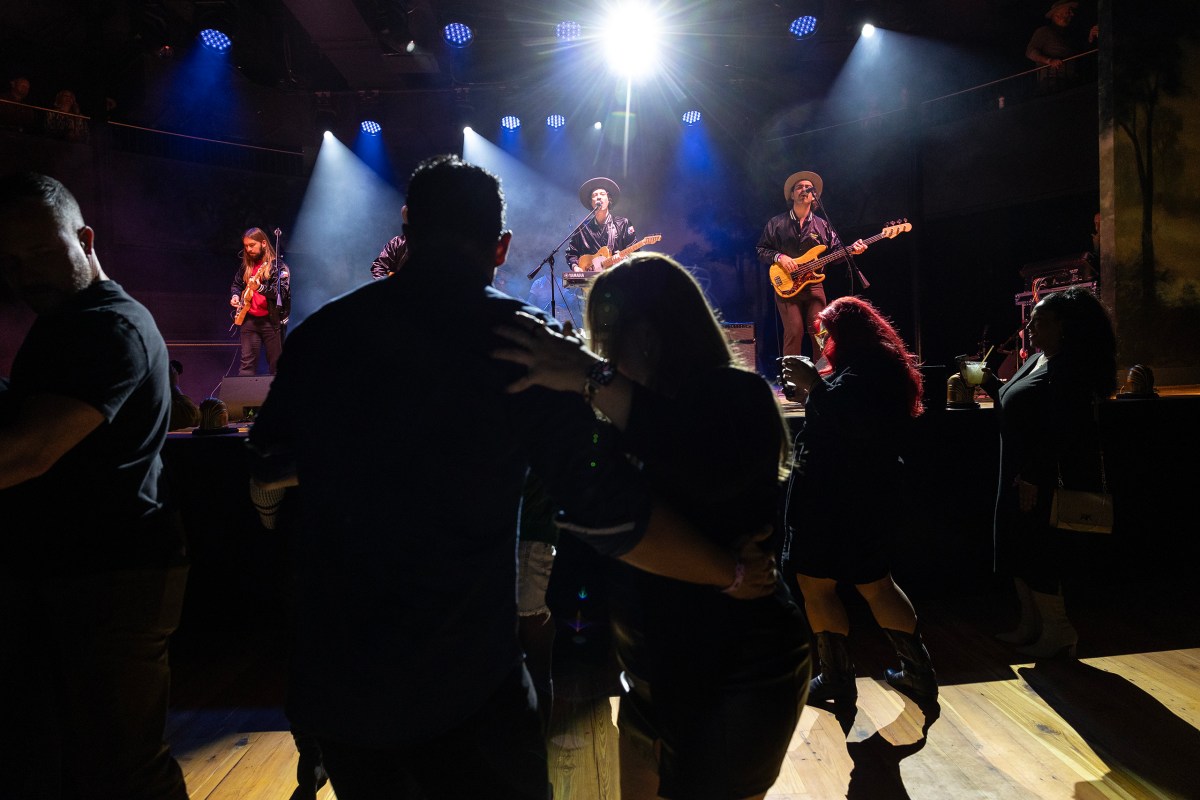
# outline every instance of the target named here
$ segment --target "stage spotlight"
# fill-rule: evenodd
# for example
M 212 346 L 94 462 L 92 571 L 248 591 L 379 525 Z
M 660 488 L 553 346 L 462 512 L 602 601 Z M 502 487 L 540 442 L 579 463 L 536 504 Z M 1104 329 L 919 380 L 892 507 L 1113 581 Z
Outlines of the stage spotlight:
M 574 41 L 581 38 L 582 32 L 581 26 L 578 22 L 571 20 L 565 20 L 557 24 L 556 29 L 556 37 L 561 41 Z
M 649 73 L 657 66 L 660 34 L 660 23 L 649 8 L 638 5 L 628 4 L 617 7 L 608 14 L 604 32 L 597 41 L 603 59 L 612 69 L 630 77 L 642 76 Z
M 323 134 L 325 140 L 329 141 L 333 139 L 333 135 L 330 130 L 326 130 Z
M 566 125 L 566 120 L 564 116 L 560 114 L 552 114 L 547 117 L 546 122 L 547 126 L 553 129 L 558 129 Z
M 374 136 L 380 135 L 382 129 L 381 126 L 378 122 L 371 120 L 366 120 L 361 123 L 360 127 L 363 133 Z
M 519 117 L 512 115 L 506 115 L 500 120 L 501 127 L 507 130 L 512 131 L 520 127 L 521 123 Z
M 463 23 L 457 22 L 453 22 L 446 25 L 443 32 L 444 40 L 451 46 L 457 48 L 463 48 L 469 45 L 473 40 L 473 32 L 471 28 Z
M 812 36 L 816 31 L 818 22 L 816 17 L 809 15 L 796 18 L 789 26 L 789 31 L 798 41 Z
M 596 130 L 601 130 L 603 126 L 601 121 L 596 121 L 592 127 Z
M 469 126 L 465 126 L 463 129 L 463 134 L 465 135 L 473 132 L 473 129 Z
M 682 116 L 682 122 L 687 125 L 691 126 L 700 122 L 701 118 L 701 113 L 696 110 L 687 110 Z
M 231 39 L 225 34 L 218 30 L 209 28 L 200 31 L 199 38 L 203 46 L 208 49 L 218 53 L 224 53 L 231 47 L 232 43 Z
M 871 38 L 875 34 L 876 30 L 875 26 L 870 23 L 863 24 L 861 31 L 863 38 Z

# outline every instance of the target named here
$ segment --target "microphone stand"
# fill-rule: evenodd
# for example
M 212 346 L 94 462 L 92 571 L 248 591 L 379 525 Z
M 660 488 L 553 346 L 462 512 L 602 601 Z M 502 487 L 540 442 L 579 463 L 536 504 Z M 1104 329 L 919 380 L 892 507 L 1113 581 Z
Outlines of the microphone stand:
M 550 312 L 552 317 L 556 318 L 556 310 L 555 289 L 557 285 L 554 271 L 555 255 L 582 227 L 595 217 L 597 210 L 594 206 L 589 214 L 575 226 L 559 244 L 555 246 L 542 262 L 526 276 L 530 280 L 534 279 L 544 266 L 548 265 L 550 269 L 551 295 L 551 307 Z
M 849 285 L 849 294 L 855 295 L 855 281 L 856 277 L 863 290 L 869 289 L 870 283 L 859 269 L 848 246 L 843 241 L 843 247 L 841 251 L 843 260 L 846 262 Z M 814 202 L 820 209 L 831 229 L 836 232 L 837 229 L 832 220 L 822 199 L 818 198 Z
M 286 323 L 282 317 L 283 312 L 282 291 L 282 276 L 281 271 L 283 268 L 282 254 L 280 248 L 280 238 L 282 233 L 281 229 L 277 227 L 274 231 L 275 239 L 275 255 L 276 287 L 276 305 L 277 313 L 281 315 L 280 324 L 280 341 L 282 342 L 286 328 Z

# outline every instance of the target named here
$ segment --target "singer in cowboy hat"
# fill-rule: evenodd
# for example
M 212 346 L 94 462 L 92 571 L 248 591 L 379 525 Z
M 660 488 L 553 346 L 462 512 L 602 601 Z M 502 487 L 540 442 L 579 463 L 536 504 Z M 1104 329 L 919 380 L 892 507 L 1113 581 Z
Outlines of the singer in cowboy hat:
M 618 203 L 621 195 L 620 187 L 612 180 L 606 177 L 595 177 L 584 182 L 579 189 L 580 202 L 585 208 L 596 211 L 594 217 L 581 227 L 571 239 L 566 250 L 566 257 L 570 271 L 578 271 L 580 256 L 594 254 L 603 247 L 607 247 L 612 254 L 633 244 L 635 240 L 635 230 L 629 219 L 612 214 L 612 207 Z
M 840 239 L 827 221 L 813 213 L 823 193 L 823 180 L 816 172 L 798 171 L 789 175 L 783 185 L 784 198 L 791 204 L 789 210 L 770 219 L 764 229 L 757 247 L 758 259 L 765 268 L 776 262 L 786 270 L 794 269 L 799 258 L 814 247 L 824 244 L 830 253 L 842 247 Z M 784 329 L 783 355 L 800 355 L 805 333 L 811 338 L 813 358 L 818 361 L 822 349 L 812 325 L 827 302 L 823 284 L 817 281 L 788 299 L 775 294 L 776 305 Z M 860 239 L 847 248 L 854 256 L 864 252 L 868 246 Z

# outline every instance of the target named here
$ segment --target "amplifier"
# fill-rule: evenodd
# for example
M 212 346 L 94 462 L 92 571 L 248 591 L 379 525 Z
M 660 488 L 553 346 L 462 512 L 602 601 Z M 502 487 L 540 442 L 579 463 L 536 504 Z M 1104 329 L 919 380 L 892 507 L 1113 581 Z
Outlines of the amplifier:
M 1075 281 L 1086 280 L 1094 276 L 1094 269 L 1090 253 L 1083 253 L 1070 255 L 1048 260 L 1023 265 L 1019 270 L 1020 276 L 1030 283 L 1037 278 L 1046 277 L 1052 277 L 1059 281 L 1066 276 L 1074 276 Z
M 757 368 L 756 359 L 756 350 L 755 327 L 754 323 L 732 322 L 734 323 L 722 323 L 722 327 L 734 353 L 743 366 L 752 370 Z
M 1070 284 L 1040 287 L 1035 291 L 1029 291 L 1016 294 L 1014 298 L 1015 305 L 1023 310 L 1027 309 L 1036 304 L 1036 302 L 1047 295 L 1057 293 L 1073 287 L 1083 287 L 1098 297 L 1097 281 L 1084 281 Z

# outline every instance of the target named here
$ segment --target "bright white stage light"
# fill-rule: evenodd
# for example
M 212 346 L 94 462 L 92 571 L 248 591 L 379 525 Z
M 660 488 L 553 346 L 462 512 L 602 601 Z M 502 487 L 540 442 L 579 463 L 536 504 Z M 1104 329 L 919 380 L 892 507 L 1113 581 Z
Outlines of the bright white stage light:
M 331 131 L 327 130 L 323 133 L 323 137 L 327 140 L 331 140 L 333 139 L 333 135 Z
M 464 126 L 463 131 L 464 135 L 468 134 L 473 132 L 473 129 L 469 126 Z
M 649 74 L 657 66 L 660 42 L 660 23 L 651 10 L 643 5 L 624 4 L 616 7 L 608 16 L 603 33 L 596 42 L 602 51 L 602 57 L 611 69 L 626 76 L 633 77 Z
M 592 127 L 596 130 L 601 130 L 603 126 L 601 121 L 596 121 Z
M 876 30 L 875 26 L 869 23 L 865 23 L 862 28 L 862 36 L 865 38 L 871 38 L 875 34 Z

